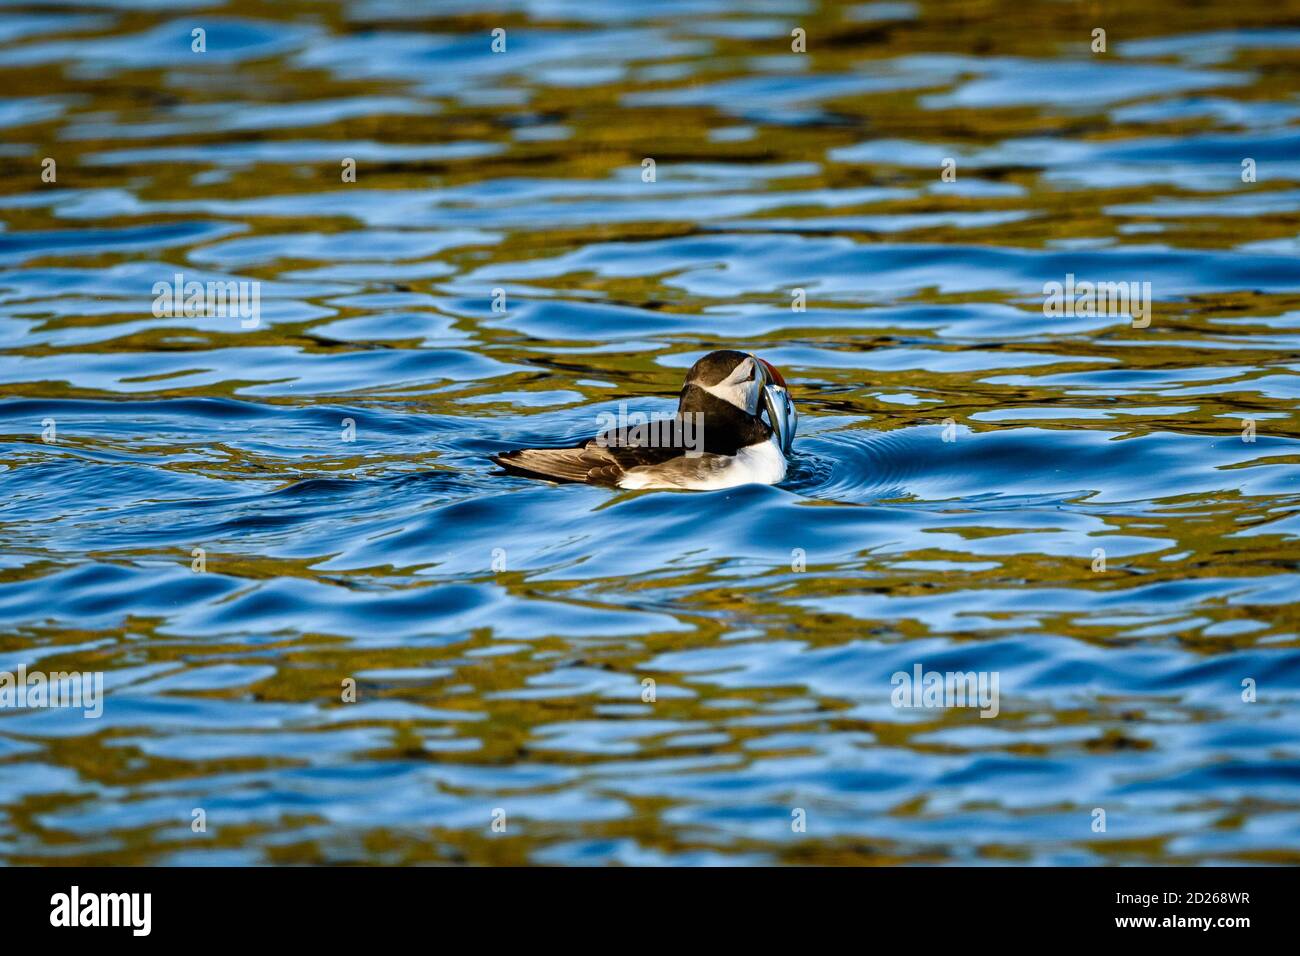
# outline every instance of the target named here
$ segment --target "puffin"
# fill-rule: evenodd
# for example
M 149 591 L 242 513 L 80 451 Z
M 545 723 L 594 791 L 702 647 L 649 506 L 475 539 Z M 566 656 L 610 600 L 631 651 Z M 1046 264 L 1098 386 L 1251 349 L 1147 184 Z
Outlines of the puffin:
M 571 447 L 512 449 L 490 457 L 510 474 L 561 483 L 581 483 L 629 489 L 717 490 L 751 483 L 774 484 L 784 479 L 799 417 L 782 374 L 770 363 L 751 353 L 728 349 L 712 351 L 697 360 L 686 375 L 675 414 L 649 422 L 644 415 L 627 417 L 623 403 L 619 424 Z

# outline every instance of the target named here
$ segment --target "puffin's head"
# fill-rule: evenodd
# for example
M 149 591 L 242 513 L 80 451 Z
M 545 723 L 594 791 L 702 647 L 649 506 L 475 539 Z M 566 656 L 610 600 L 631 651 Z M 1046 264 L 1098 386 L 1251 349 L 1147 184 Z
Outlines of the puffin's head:
M 685 386 L 694 385 L 757 419 L 764 410 L 777 442 L 784 454 L 789 454 L 797 426 L 798 417 L 783 376 L 771 363 L 750 353 L 733 350 L 719 350 L 707 354 L 697 361 L 686 375 Z

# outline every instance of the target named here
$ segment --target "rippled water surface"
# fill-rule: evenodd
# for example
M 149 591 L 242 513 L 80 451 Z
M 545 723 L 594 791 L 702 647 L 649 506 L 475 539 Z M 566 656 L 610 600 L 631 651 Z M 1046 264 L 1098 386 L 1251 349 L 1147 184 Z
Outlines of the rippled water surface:
M 0 711 L 0 859 L 10 863 L 474 862 L 490 863 L 1300 862 L 1300 481 L 1300 20 L 1288 4 L 834 3 L 805 0 L 354 2 L 55 0 L 0 10 L 0 669 L 104 673 L 104 716 L 41 707 Z M 757 351 L 785 372 L 803 419 L 785 483 L 708 493 L 623 492 L 505 477 L 485 457 L 505 447 L 582 439 L 622 400 L 645 412 L 669 409 L 687 366 L 718 346 Z M 997 673 L 1001 711 L 893 707 L 891 674 L 924 670 Z M 1152 283 L 1153 316 L 1044 316 L 1043 285 L 1067 278 Z M 153 315 L 155 282 L 259 281 L 261 318 Z

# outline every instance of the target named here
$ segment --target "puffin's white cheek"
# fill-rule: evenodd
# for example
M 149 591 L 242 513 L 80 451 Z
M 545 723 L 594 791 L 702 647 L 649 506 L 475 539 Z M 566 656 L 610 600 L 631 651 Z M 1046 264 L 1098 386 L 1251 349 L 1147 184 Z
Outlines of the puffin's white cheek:
M 742 410 L 751 415 L 757 414 L 761 398 L 760 382 L 751 379 L 735 382 L 725 382 L 712 386 L 700 386 L 706 391 Z
M 738 404 L 751 415 L 758 415 L 761 399 L 761 392 L 759 382 L 751 380 L 740 385 L 738 389 Z

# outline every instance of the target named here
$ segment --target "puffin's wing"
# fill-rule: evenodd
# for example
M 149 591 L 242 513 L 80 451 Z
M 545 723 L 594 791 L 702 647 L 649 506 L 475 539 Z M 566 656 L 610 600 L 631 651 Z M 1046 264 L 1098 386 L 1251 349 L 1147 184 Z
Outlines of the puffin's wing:
M 492 456 L 492 460 L 513 473 L 555 481 L 587 483 L 592 470 L 612 463 L 612 459 L 593 454 L 585 445 L 574 448 L 537 448 L 512 450 Z
M 576 447 L 519 449 L 492 456 L 494 462 L 515 473 L 555 481 L 615 485 L 629 469 L 658 464 L 684 455 L 681 448 L 628 445 L 619 446 L 603 444 L 599 439 L 594 438 Z

